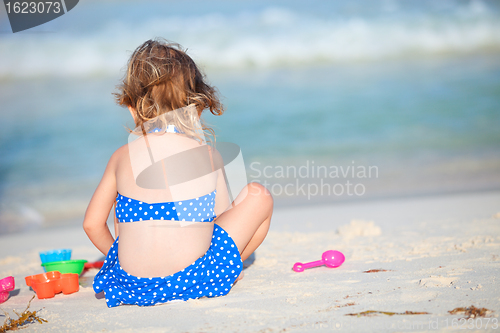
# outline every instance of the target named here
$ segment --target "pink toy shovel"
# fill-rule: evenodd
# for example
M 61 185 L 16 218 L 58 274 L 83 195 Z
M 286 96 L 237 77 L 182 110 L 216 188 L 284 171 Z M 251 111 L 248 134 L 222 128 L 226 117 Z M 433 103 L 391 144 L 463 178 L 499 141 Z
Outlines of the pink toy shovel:
M 339 267 L 345 260 L 345 256 L 341 252 L 334 250 L 330 250 L 322 253 L 322 259 L 320 260 L 307 263 L 298 263 L 300 262 L 294 264 L 293 269 L 296 272 L 303 272 L 305 269 L 325 265 L 331 268 Z

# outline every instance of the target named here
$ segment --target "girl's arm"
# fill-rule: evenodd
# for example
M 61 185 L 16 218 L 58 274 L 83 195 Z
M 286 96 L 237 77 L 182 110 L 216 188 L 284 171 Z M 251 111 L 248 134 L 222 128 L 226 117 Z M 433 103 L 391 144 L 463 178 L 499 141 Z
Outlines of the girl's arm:
M 114 225 L 115 237 L 116 239 L 119 235 L 118 233 L 119 231 L 118 218 L 116 216 L 116 212 L 114 212 Z
M 105 255 L 107 254 L 114 241 L 106 222 L 117 195 L 116 180 L 115 172 L 116 168 L 117 152 L 115 152 L 109 161 L 102 178 L 96 190 L 93 195 L 86 211 L 83 226 L 84 229 L 89 238 L 96 247 Z

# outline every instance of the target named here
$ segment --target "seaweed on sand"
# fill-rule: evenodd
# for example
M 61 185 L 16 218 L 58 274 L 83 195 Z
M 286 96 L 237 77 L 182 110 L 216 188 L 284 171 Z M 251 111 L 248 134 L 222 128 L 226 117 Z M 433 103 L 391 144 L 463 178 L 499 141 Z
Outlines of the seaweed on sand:
M 37 311 L 28 311 L 31 301 L 35 298 L 34 294 L 27 306 L 25 310 L 20 314 L 14 310 L 12 311 L 19 317 L 16 319 L 11 319 L 8 313 L 2 309 L 6 317 L 3 326 L 0 327 L 0 333 L 6 332 L 10 330 L 17 330 L 25 327 L 26 326 L 35 322 L 42 323 L 48 321 L 42 318 L 37 315 Z
M 390 271 L 392 270 L 380 269 L 372 269 L 368 270 L 362 272 L 364 273 L 369 273 L 384 272 Z
M 412 311 L 398 312 L 377 311 L 375 310 L 369 310 L 363 312 L 346 314 L 346 316 L 355 316 L 359 317 L 364 316 L 371 316 L 379 314 L 384 314 L 389 316 L 398 315 L 414 315 L 431 314 L 427 312 L 414 312 Z
M 458 307 L 448 312 L 453 315 L 456 314 L 462 314 L 464 315 L 466 319 L 480 317 L 486 317 L 486 315 L 492 311 L 488 309 L 484 308 L 477 308 L 472 305 L 469 307 Z

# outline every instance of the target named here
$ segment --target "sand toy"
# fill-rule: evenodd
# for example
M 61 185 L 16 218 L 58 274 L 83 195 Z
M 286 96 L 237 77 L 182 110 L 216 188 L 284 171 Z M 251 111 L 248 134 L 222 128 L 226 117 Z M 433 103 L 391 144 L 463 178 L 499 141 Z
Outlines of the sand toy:
M 325 265 L 331 268 L 339 267 L 345 260 L 345 256 L 341 252 L 334 250 L 330 250 L 322 253 L 322 259 L 320 260 L 307 263 L 302 263 L 298 262 L 294 264 L 293 269 L 296 272 L 303 272 L 305 269 Z
M 70 260 L 72 251 L 71 249 L 55 249 L 53 250 L 41 252 L 39 253 L 42 264 L 47 262 L 64 261 Z
M 88 260 L 67 260 L 65 261 L 60 261 L 44 263 L 42 265 L 47 272 L 56 271 L 57 271 L 63 274 L 66 273 L 75 273 L 79 275 L 83 272 L 85 262 L 86 264 Z
M 79 285 L 78 274 L 74 273 L 70 273 L 62 274 L 56 270 L 48 273 L 39 274 L 25 277 L 26 284 L 34 290 L 39 299 L 50 298 L 61 292 L 66 295 L 79 291 Z
M 0 280 L 0 304 L 4 302 L 8 299 L 10 294 L 9 292 L 15 289 L 15 282 L 14 277 L 10 276 Z

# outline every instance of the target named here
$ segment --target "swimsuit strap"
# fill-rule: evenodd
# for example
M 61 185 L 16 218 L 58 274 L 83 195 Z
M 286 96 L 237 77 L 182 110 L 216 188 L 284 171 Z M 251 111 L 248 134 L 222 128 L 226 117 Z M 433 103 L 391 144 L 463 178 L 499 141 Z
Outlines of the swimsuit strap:
M 184 133 L 179 130 L 178 130 L 176 126 L 172 124 L 169 125 L 168 124 L 165 130 L 166 133 Z M 155 128 L 149 133 L 157 133 L 162 131 L 162 129 L 160 128 Z

